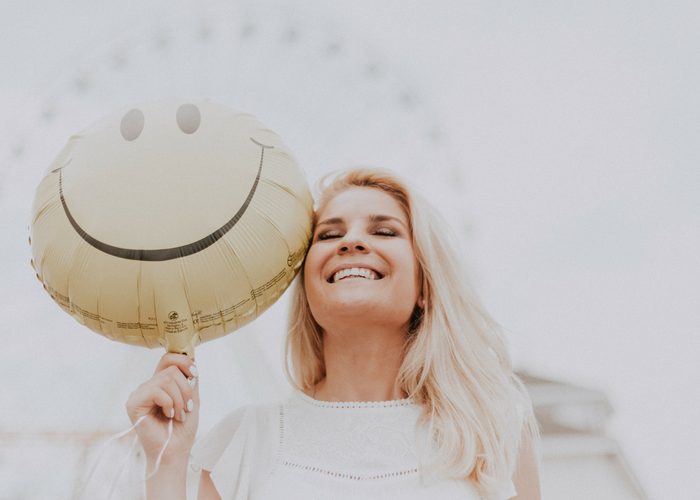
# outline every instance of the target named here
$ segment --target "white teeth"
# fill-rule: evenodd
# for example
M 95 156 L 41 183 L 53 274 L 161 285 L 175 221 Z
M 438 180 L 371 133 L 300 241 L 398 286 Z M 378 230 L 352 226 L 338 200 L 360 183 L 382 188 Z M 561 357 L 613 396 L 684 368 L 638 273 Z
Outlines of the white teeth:
M 337 272 L 333 275 L 332 282 L 336 282 L 343 279 L 351 276 L 355 277 L 359 277 L 371 280 L 375 280 L 378 279 L 378 275 L 373 270 L 365 268 L 348 268 Z

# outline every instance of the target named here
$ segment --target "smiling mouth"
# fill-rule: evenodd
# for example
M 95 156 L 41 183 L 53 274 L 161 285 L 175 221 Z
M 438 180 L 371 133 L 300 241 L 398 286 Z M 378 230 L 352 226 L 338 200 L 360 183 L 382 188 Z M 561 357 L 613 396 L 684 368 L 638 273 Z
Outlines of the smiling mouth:
M 74 229 L 82 239 L 95 248 L 105 253 L 130 260 L 149 261 L 165 261 L 187 256 L 200 252 L 212 245 L 226 234 L 241 218 L 250 204 L 258 186 L 264 161 L 264 155 L 265 149 L 271 149 L 275 147 L 265 145 L 250 137 L 251 141 L 261 147 L 260 161 L 256 177 L 246 199 L 234 216 L 222 226 L 208 235 L 196 241 L 181 246 L 161 249 L 138 249 L 117 247 L 101 241 L 92 236 L 80 226 L 71 213 L 64 197 L 62 179 L 62 167 L 58 169 L 59 177 L 59 195 L 65 214 Z
M 363 279 L 372 281 L 381 279 L 384 277 L 379 273 L 369 268 L 353 267 L 340 270 L 331 275 L 327 280 L 328 283 L 335 283 L 344 280 Z

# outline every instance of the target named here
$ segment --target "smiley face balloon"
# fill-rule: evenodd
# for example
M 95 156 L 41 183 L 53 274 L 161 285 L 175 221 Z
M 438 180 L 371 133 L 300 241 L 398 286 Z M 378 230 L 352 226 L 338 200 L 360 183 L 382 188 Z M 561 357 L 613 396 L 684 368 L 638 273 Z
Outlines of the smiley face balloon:
M 257 317 L 279 298 L 300 268 L 311 234 L 312 201 L 303 173 L 279 137 L 248 114 L 237 113 L 221 105 L 208 102 L 146 104 L 127 109 L 71 137 L 37 188 L 30 231 L 33 263 L 37 276 L 56 303 L 85 326 L 113 340 L 150 347 L 163 346 L 169 351 L 191 354 L 199 343 L 223 336 Z

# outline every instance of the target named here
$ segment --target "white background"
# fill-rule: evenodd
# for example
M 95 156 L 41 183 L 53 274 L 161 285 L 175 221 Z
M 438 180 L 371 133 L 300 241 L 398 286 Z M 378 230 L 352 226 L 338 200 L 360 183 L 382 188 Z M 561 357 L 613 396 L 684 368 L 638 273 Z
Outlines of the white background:
M 313 23 L 338 26 L 414 85 L 426 106 L 437 116 L 460 167 L 469 212 L 469 264 L 485 304 L 507 330 L 516 364 L 530 372 L 605 391 L 616 410 L 607 431 L 617 440 L 652 499 L 700 498 L 697 472 L 700 468 L 700 340 L 700 31 L 700 7 L 694 2 L 572 2 L 357 1 L 343 5 L 314 0 L 284 3 L 283 11 L 302 22 L 313 16 Z M 148 375 L 159 354 L 117 345 L 87 332 L 55 307 L 33 279 L 25 240 L 32 192 L 12 183 L 22 176 L 11 169 L 32 169 L 23 179 L 38 179 L 47 165 L 36 165 L 12 153 L 16 140 L 31 132 L 33 112 L 50 93 L 56 75 L 75 74 L 100 46 L 158 29 L 171 16 L 196 19 L 215 4 L 179 1 L 57 2 L 42 1 L 0 4 L 0 104 L 3 140 L 0 192 L 2 235 L 0 289 L 5 387 L 2 392 L 1 431 L 124 427 L 123 402 L 133 386 Z M 214 372 L 203 364 L 203 389 L 221 410 L 230 406 Z M 236 347 L 240 373 L 246 374 L 245 358 L 255 347 L 227 337 L 219 344 Z M 214 343 L 200 347 L 200 362 L 222 356 Z M 355 163 L 373 162 L 380 157 L 358 145 Z M 281 311 L 260 322 L 281 330 Z M 269 342 L 278 342 L 277 334 L 265 333 Z M 307 155 L 305 145 L 299 158 L 303 165 Z M 204 427 L 217 417 L 203 418 Z

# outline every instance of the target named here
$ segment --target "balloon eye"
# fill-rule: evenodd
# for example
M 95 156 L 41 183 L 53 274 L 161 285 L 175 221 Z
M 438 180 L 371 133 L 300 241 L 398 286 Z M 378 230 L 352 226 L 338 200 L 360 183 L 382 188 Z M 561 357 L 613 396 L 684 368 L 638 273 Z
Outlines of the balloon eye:
M 120 130 L 124 139 L 128 141 L 132 141 L 139 137 L 144 127 L 144 113 L 138 109 L 132 109 L 125 114 L 121 121 Z
M 183 104 L 178 108 L 176 117 L 179 128 L 186 134 L 193 134 L 198 128 L 201 121 L 201 115 L 197 106 L 192 104 Z

